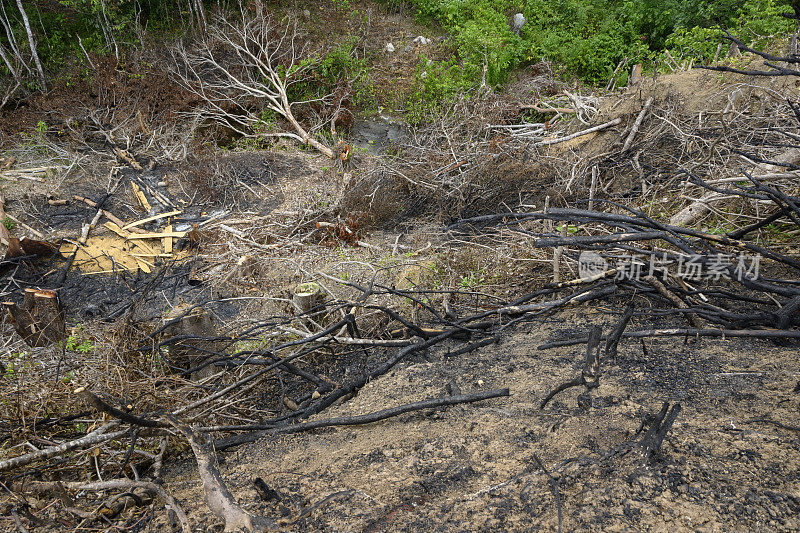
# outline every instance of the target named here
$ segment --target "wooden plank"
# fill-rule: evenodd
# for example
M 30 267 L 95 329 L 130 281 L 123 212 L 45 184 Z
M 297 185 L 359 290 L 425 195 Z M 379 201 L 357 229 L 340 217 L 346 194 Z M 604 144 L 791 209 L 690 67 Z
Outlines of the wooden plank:
M 126 240 L 131 234 L 130 232 L 121 229 L 119 225 L 113 222 L 104 222 L 104 226 L 116 234 Z
M 187 232 L 177 232 L 173 231 L 171 232 L 155 233 L 135 234 L 131 234 L 126 238 L 130 240 L 141 239 L 163 239 L 168 237 L 175 238 L 181 238 L 185 237 Z
M 150 217 L 127 224 L 121 228 L 124 230 L 127 230 L 134 227 L 139 226 L 146 223 L 176 215 L 183 212 L 179 210 L 175 210 Z
M 144 240 L 138 240 L 140 241 L 135 241 L 131 243 L 135 247 L 144 251 L 144 253 L 154 256 L 158 253 Z
M 173 237 L 165 237 L 163 241 L 164 254 L 172 254 L 173 250 Z M 171 224 L 166 226 L 165 232 L 170 233 L 173 231 L 173 227 Z
M 131 234 L 128 232 L 121 229 L 116 223 L 112 222 L 105 222 L 104 226 L 124 239 L 127 239 Z
M 137 184 L 133 182 L 131 182 L 132 187 L 136 198 L 140 204 L 145 210 L 149 212 L 152 208 L 148 201 L 146 197 Z
M 148 274 L 152 272 L 150 265 L 152 265 L 151 264 L 138 257 L 134 257 L 140 269 L 144 272 Z
M 103 209 L 103 214 L 112 222 L 116 223 L 121 229 L 125 224 L 123 221 L 111 213 Z M 136 233 L 148 233 L 141 229 L 136 227 L 132 227 L 129 231 Z

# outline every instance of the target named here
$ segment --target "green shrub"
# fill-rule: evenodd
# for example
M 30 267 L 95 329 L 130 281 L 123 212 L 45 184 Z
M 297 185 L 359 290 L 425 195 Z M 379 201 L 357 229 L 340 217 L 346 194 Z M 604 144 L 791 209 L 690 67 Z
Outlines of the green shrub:
M 774 36 L 792 31 L 797 23 L 781 15 L 788 11 L 788 3 L 780 0 L 747 0 L 725 24 L 706 27 L 697 26 L 689 27 L 677 27 L 666 40 L 665 47 L 679 56 L 696 58 L 702 60 L 711 60 L 714 56 L 719 43 L 723 41 L 723 27 L 746 44 L 757 48 L 761 48 L 771 42 Z
M 528 62 L 549 59 L 564 66 L 571 73 L 590 83 L 605 84 L 619 61 L 627 57 L 629 63 L 648 62 L 666 48 L 676 51 L 682 57 L 712 58 L 720 41 L 721 28 L 728 28 L 748 42 L 760 43 L 760 37 L 789 31 L 794 23 L 780 15 L 788 10 L 789 0 L 622 0 L 482 0 L 475 3 L 464 0 L 412 0 L 422 18 L 436 20 L 451 36 L 464 79 L 474 85 L 482 80 L 482 68 L 486 65 L 486 81 L 492 85 L 502 84 L 513 69 Z M 527 19 L 520 36 L 515 34 L 509 28 L 509 16 L 520 10 Z M 437 92 L 428 82 L 421 89 L 423 93 Z M 450 86 L 454 76 L 448 82 L 437 82 Z
M 437 113 L 445 103 L 451 101 L 456 95 L 469 89 L 472 80 L 457 61 L 437 62 L 429 61 L 425 56 L 421 56 L 416 68 L 413 89 L 405 104 L 407 121 L 412 124 L 422 123 L 431 115 Z

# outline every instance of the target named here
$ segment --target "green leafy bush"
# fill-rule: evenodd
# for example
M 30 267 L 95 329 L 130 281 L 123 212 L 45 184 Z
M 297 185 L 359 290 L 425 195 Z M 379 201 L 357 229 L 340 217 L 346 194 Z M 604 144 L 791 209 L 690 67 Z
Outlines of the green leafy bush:
M 421 17 L 437 21 L 451 36 L 463 74 L 462 79 L 474 84 L 481 81 L 484 65 L 488 84 L 502 84 L 512 70 L 527 62 L 549 59 L 564 66 L 571 73 L 590 83 L 605 83 L 618 63 L 627 57 L 629 63 L 648 62 L 666 48 L 677 51 L 682 57 L 712 58 L 720 41 L 721 28 L 727 28 L 747 41 L 759 43 L 758 37 L 789 31 L 794 23 L 781 15 L 788 10 L 789 0 L 622 0 L 482 0 L 475 3 L 464 0 L 412 0 Z M 522 12 L 527 20 L 519 36 L 511 31 L 509 21 L 515 12 Z M 428 83 L 422 92 L 434 92 Z
M 713 58 L 724 34 L 723 27 L 747 44 L 757 48 L 761 48 L 771 42 L 774 36 L 793 31 L 797 23 L 781 15 L 789 11 L 787 2 L 779 0 L 746 0 L 734 15 L 722 24 L 716 24 L 709 26 L 677 27 L 666 40 L 665 47 L 676 52 L 684 57 L 692 57 L 702 60 L 709 60 Z

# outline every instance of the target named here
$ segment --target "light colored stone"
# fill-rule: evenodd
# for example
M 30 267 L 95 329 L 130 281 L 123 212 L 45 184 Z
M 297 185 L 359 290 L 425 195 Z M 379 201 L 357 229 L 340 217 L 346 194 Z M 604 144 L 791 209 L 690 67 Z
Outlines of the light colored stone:
M 384 50 L 388 53 L 393 53 L 395 50 L 395 48 L 393 44 L 391 43 L 387 43 L 384 48 Z
M 516 13 L 513 18 L 512 27 L 513 32 L 519 32 L 527 21 L 522 13 Z

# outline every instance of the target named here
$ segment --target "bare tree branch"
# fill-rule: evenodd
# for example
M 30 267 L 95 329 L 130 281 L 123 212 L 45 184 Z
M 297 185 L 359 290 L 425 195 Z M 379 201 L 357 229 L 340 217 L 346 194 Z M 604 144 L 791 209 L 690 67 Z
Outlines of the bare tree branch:
M 305 47 L 298 43 L 295 22 L 278 24 L 266 7 L 259 2 L 251 10 L 242 10 L 239 19 L 218 16 L 209 23 L 206 39 L 196 44 L 192 52 L 182 45 L 173 50 L 173 71 L 178 83 L 201 99 L 207 106 L 201 113 L 204 118 L 220 124 L 245 137 L 288 137 L 313 147 L 331 159 L 335 157 L 334 151 L 313 137 L 294 115 L 293 106 L 319 101 L 326 101 L 329 97 L 311 100 L 290 102 L 289 87 L 303 79 L 303 75 L 308 71 L 310 55 Z M 285 119 L 292 131 L 265 131 L 262 110 L 270 111 Z

